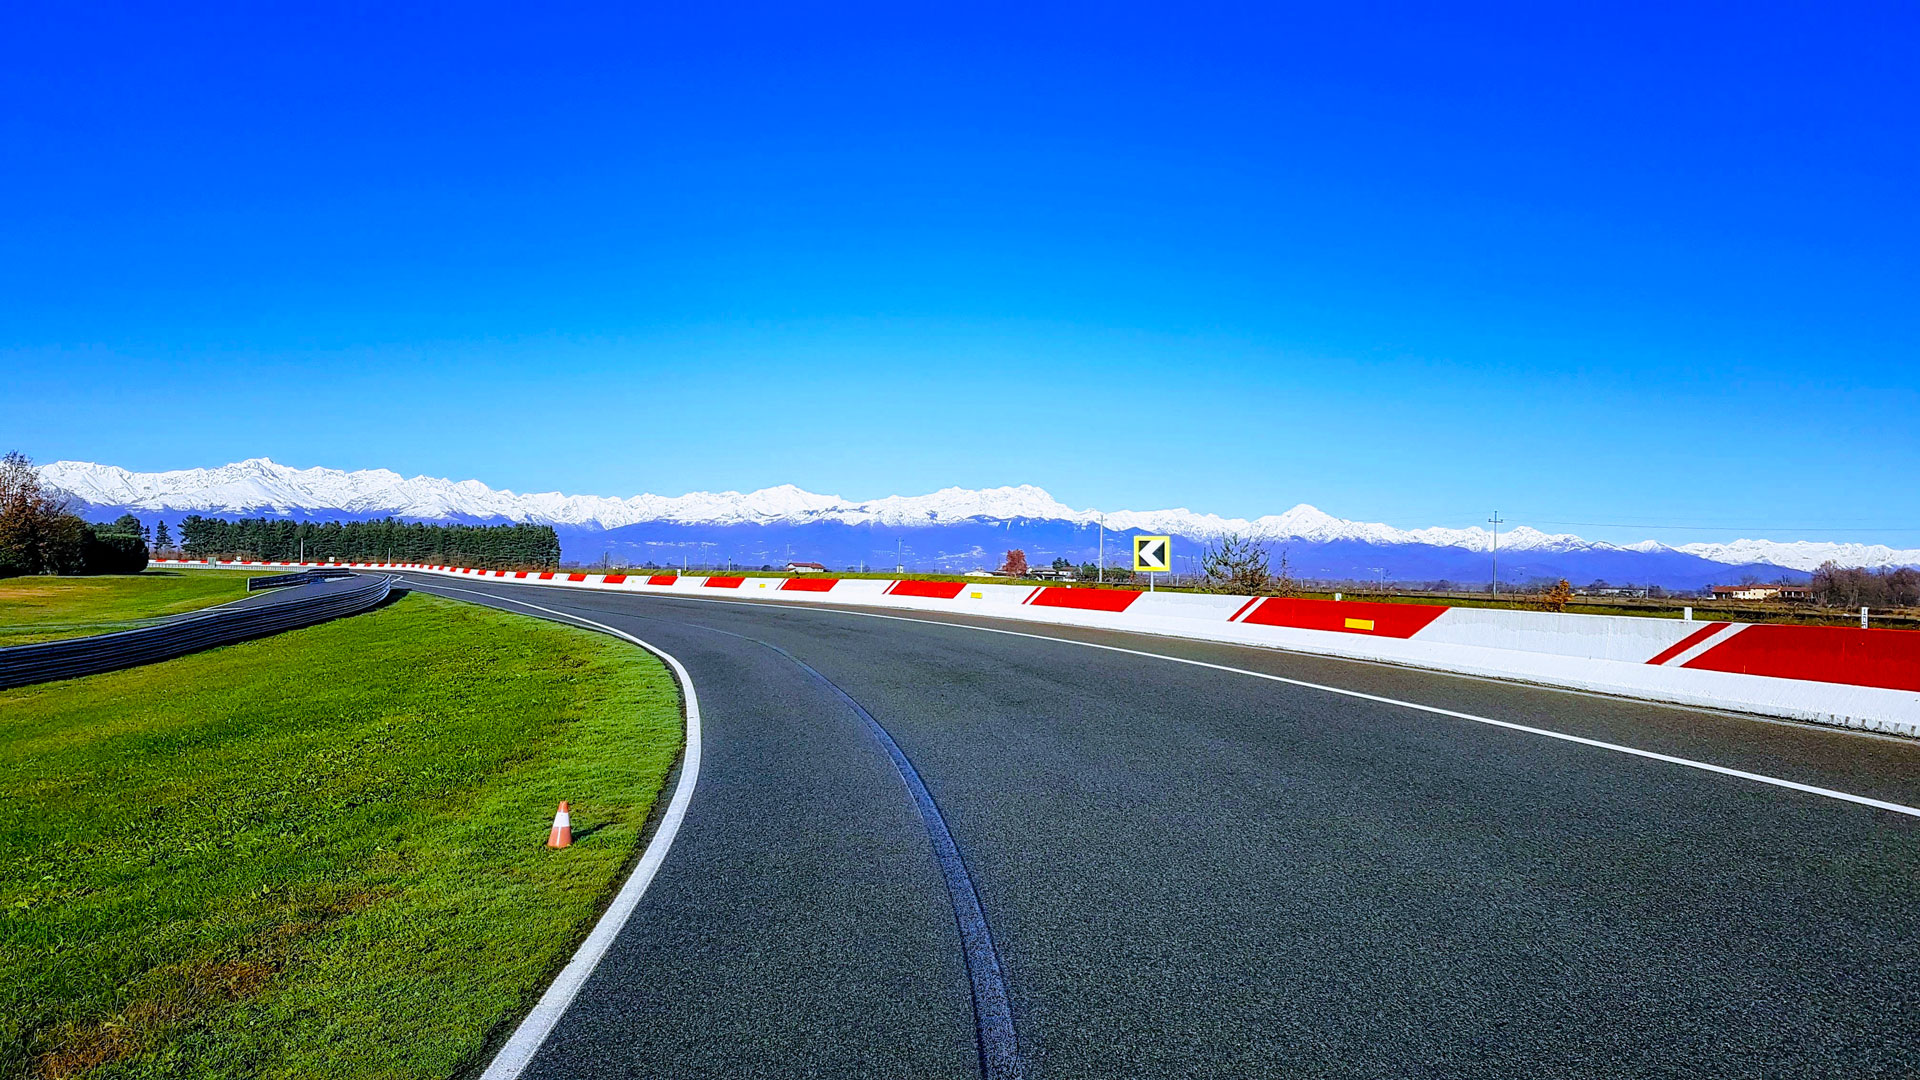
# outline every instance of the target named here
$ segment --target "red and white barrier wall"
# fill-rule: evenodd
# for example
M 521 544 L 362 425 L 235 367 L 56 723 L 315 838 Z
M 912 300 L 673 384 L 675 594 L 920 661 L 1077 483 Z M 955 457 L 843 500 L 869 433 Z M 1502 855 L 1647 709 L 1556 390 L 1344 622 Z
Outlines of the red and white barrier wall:
M 372 563 L 347 566 L 605 590 L 934 611 L 1133 631 L 1347 657 L 1920 736 L 1920 631 L 1712 622 L 1403 604 L 999 584 L 816 577 L 709 576 L 491 571 L 429 565 Z M 176 562 L 158 563 L 255 570 L 324 563 Z

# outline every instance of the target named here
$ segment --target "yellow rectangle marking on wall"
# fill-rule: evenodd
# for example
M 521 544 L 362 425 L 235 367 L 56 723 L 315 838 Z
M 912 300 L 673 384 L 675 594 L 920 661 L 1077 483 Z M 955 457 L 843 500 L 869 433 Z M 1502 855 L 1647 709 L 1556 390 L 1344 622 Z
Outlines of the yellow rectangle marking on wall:
M 976 591 L 969 593 L 971 599 L 981 599 L 983 593 Z
M 1345 618 L 1345 629 L 1371 631 L 1374 629 L 1374 621 L 1366 619 Z

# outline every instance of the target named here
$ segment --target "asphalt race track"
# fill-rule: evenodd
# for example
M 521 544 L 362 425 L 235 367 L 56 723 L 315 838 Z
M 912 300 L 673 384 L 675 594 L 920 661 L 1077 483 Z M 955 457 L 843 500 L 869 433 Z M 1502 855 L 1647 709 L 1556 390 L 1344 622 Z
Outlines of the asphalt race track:
M 921 811 L 863 708 L 917 771 L 963 859 L 1004 975 L 1021 1075 L 1040 1078 L 1207 1077 L 1916 1076 L 1920 1063 L 1920 817 L 1625 753 L 1228 671 L 1073 643 L 1091 642 L 1246 669 L 1555 731 L 1920 807 L 1920 745 L 1904 741 L 1354 662 L 1143 636 L 943 616 L 882 617 L 788 604 L 722 603 L 409 576 L 419 590 L 525 611 L 495 598 L 524 600 L 612 625 L 674 654 L 690 672 L 703 707 L 703 759 L 688 815 L 645 898 L 524 1075 L 540 1077 L 978 1077 L 988 1074 L 955 904 Z M 592 826 L 592 792 L 575 796 L 575 827 Z

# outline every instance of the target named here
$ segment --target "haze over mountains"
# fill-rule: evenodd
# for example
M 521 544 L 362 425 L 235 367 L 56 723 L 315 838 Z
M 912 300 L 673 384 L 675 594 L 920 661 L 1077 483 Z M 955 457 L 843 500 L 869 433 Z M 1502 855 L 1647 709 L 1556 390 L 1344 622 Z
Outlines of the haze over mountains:
M 274 516 L 304 519 L 396 517 L 441 522 L 487 523 L 528 521 L 554 525 L 569 560 L 751 565 L 805 559 L 837 568 L 867 566 L 954 570 L 996 565 L 1006 548 L 1022 547 L 1036 566 L 1063 555 L 1077 564 L 1097 557 L 1101 512 L 1067 507 L 1036 486 L 948 490 L 856 502 L 787 485 L 756 491 L 620 498 L 497 490 L 477 481 L 403 476 L 386 470 L 297 469 L 259 458 L 214 468 L 142 473 L 94 463 L 60 461 L 42 467 L 42 477 L 95 516 Z M 1483 581 L 1489 576 L 1491 535 L 1485 528 L 1408 530 L 1341 519 L 1302 503 L 1283 513 L 1244 521 L 1180 509 L 1106 512 L 1107 558 L 1116 565 L 1127 550 L 1126 534 L 1173 534 L 1179 568 L 1207 542 L 1233 532 L 1286 552 L 1296 576 L 1342 580 Z M 1799 580 L 1828 559 L 1850 566 L 1920 565 L 1920 550 L 1899 550 L 1880 545 L 1752 540 L 1670 546 L 1651 541 L 1622 546 L 1517 526 L 1500 534 L 1501 579 L 1510 583 L 1557 577 L 1690 588 L 1746 578 Z

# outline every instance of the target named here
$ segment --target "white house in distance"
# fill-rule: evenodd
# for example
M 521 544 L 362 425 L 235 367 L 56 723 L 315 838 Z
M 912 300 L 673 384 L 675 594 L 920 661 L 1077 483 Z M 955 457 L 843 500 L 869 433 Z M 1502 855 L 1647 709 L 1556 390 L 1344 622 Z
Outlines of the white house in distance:
M 1745 584 L 1734 586 L 1713 586 L 1711 590 L 1714 599 L 1753 600 L 1779 599 L 1790 600 L 1812 600 L 1812 587 L 1808 585 L 1776 584 L 1772 585 Z
M 790 561 L 785 566 L 786 572 L 799 574 L 804 573 L 818 573 L 825 572 L 826 568 L 823 564 L 816 562 L 802 562 Z

